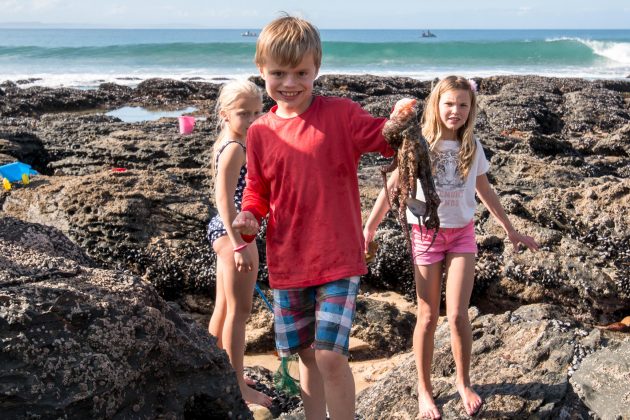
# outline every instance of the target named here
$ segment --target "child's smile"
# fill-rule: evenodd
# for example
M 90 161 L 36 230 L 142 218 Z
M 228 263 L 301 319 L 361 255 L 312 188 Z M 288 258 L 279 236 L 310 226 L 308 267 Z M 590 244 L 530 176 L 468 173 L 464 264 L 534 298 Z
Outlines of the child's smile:
M 312 54 L 306 54 L 300 63 L 294 67 L 290 65 L 283 65 L 270 58 L 266 60 L 265 64 L 260 67 L 261 74 L 265 82 L 266 89 L 269 96 L 277 102 L 278 107 L 276 114 L 281 117 L 288 118 L 299 115 L 307 109 L 312 100 L 312 93 L 314 80 L 317 76 L 318 70 L 314 63 L 314 59 Z

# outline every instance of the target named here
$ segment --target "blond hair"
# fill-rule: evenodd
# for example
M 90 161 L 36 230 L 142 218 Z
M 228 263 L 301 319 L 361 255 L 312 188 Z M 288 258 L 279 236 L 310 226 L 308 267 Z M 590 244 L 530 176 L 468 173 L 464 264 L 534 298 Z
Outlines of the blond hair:
M 266 64 L 266 60 L 270 58 L 278 62 L 279 65 L 295 67 L 300 64 L 305 55 L 310 53 L 313 54 L 314 63 L 317 70 L 321 67 L 322 47 L 319 32 L 316 27 L 309 22 L 301 18 L 290 16 L 286 14 L 266 25 L 261 32 L 257 40 L 254 62 L 259 68 Z
M 217 129 L 219 133 L 213 145 L 212 162 L 212 173 L 216 177 L 216 165 L 217 155 L 222 144 L 229 132 L 229 128 L 221 114 L 221 111 L 227 111 L 232 110 L 236 101 L 243 97 L 251 97 L 258 98 L 262 102 L 262 91 L 257 85 L 250 81 L 246 80 L 236 80 L 224 84 L 221 88 L 215 106 L 215 112 L 217 120 Z
M 442 124 L 439 113 L 439 102 L 441 97 L 445 92 L 453 90 L 464 90 L 470 93 L 471 101 L 469 114 L 467 119 L 463 126 L 458 129 L 457 134 L 457 138 L 461 143 L 461 147 L 459 152 L 458 169 L 463 179 L 466 179 L 476 153 L 476 142 L 474 138 L 474 127 L 477 114 L 477 99 L 470 82 L 465 78 L 457 76 L 448 76 L 440 81 L 432 90 L 430 95 L 426 102 L 422 118 L 422 133 L 433 151 L 442 135 Z

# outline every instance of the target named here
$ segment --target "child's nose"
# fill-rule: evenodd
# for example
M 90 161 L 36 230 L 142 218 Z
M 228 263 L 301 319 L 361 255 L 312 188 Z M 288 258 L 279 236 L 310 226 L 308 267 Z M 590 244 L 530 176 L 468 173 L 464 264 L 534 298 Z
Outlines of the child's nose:
M 296 80 L 296 76 L 289 74 L 285 79 L 285 84 L 291 86 L 295 85 Z

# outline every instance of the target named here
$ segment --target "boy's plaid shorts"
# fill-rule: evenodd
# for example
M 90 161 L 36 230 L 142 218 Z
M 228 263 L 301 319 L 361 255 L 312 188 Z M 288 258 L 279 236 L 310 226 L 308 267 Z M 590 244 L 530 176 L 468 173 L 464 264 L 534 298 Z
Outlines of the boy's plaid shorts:
M 293 289 L 274 289 L 274 316 L 276 347 L 279 355 L 285 357 L 310 346 L 315 349 L 330 350 L 348 356 L 350 332 L 355 313 L 356 303 L 360 280 L 359 276 L 355 276 L 312 287 Z

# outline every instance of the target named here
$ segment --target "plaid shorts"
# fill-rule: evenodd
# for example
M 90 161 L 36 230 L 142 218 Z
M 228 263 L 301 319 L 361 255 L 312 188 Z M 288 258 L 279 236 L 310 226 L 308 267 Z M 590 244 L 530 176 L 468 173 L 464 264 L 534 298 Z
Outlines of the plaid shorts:
M 276 348 L 280 357 L 286 357 L 302 349 L 309 347 L 316 349 L 330 350 L 348 356 L 350 332 L 356 309 L 356 298 L 358 293 L 360 280 L 359 276 L 355 276 L 312 287 L 292 289 L 274 289 L 274 317 Z

